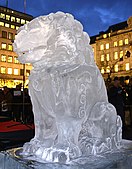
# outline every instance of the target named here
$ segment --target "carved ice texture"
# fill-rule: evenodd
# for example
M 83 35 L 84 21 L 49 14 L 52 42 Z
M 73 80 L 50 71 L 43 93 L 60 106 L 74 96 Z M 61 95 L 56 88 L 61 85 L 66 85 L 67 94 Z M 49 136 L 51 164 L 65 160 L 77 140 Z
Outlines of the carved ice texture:
M 80 156 L 84 156 L 94 154 L 94 155 L 113 150 L 119 148 L 122 140 L 122 125 L 121 118 L 117 116 L 115 108 L 108 102 L 107 93 L 104 81 L 95 63 L 92 48 L 89 44 L 90 40 L 88 34 L 83 31 L 83 27 L 79 21 L 75 20 L 71 14 L 60 12 L 52 13 L 46 16 L 41 16 L 33 20 L 19 29 L 14 42 L 14 50 L 19 56 L 19 61 L 22 63 L 32 63 L 33 69 L 29 78 L 30 81 L 29 86 L 29 93 L 31 97 L 33 108 L 35 127 L 35 136 L 31 141 L 23 146 L 23 154 L 27 156 L 33 156 L 38 160 L 67 163 L 69 161 Z

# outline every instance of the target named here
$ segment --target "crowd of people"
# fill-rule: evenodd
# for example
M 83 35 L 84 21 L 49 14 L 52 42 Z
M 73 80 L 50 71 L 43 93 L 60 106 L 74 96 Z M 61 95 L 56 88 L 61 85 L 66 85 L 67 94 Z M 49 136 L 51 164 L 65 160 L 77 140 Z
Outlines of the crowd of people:
M 132 78 L 128 80 L 130 81 L 129 82 L 128 84 L 121 80 L 117 77 L 115 77 L 113 81 L 108 84 L 107 85 L 108 98 L 109 102 L 115 106 L 118 116 L 119 114 L 122 120 L 123 126 L 124 127 L 126 126 L 125 113 L 127 111 L 129 111 L 130 124 L 132 127 Z
M 7 86 L 3 87 L 3 90 L 0 90 L 0 115 L 6 116 L 10 119 L 16 121 L 20 121 L 26 123 L 33 123 L 33 117 L 32 106 L 31 102 L 30 97 L 28 94 L 28 90 L 26 87 L 22 93 L 21 89 L 21 85 L 17 85 L 15 89 L 9 89 Z M 117 77 L 115 77 L 112 82 L 106 83 L 106 86 L 108 94 L 108 98 L 109 102 L 115 106 L 117 113 L 121 118 L 123 123 L 123 127 L 126 125 L 125 120 L 125 111 L 129 111 L 129 115 L 131 126 L 132 124 L 132 77 L 130 80 L 129 78 L 129 83 L 127 84 L 123 81 L 119 81 L 121 80 Z
M 19 122 L 28 123 L 33 123 L 33 117 L 32 106 L 31 102 L 30 97 L 28 94 L 28 90 L 26 87 L 23 92 L 22 90 L 21 92 L 21 85 L 17 85 L 15 89 L 11 88 L 11 89 L 6 86 L 3 87 L 3 90 L 0 90 L 0 115 L 9 118 L 11 120 Z

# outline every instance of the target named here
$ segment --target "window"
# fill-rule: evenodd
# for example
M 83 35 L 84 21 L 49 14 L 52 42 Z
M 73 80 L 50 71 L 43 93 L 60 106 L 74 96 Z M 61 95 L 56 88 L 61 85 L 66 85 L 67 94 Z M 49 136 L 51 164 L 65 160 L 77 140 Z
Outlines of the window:
M 8 28 L 11 26 L 7 23 L 5 23 L 5 27 L 9 27 Z
M 13 57 L 12 56 L 8 56 L 8 62 L 11 63 L 13 62 Z
M 16 22 L 19 23 L 20 23 L 20 18 L 16 18 Z
M 19 28 L 19 26 L 16 26 L 16 30 L 20 29 Z
M 1 67 L 1 73 L 4 74 L 6 73 L 6 67 Z
M 18 64 L 19 62 L 17 59 L 16 55 L 14 58 L 14 63 Z
M 9 32 L 8 35 L 8 39 L 13 40 L 13 33 Z
M 131 53 L 130 52 L 126 50 L 126 53 L 125 55 L 128 59 L 130 57 Z
M 104 61 L 104 55 L 101 55 L 101 61 Z
M 5 14 L 1 13 L 0 16 L 0 18 L 5 19 Z
M 25 20 L 23 19 L 21 19 L 21 24 L 25 24 Z
M 104 44 L 101 44 L 100 46 L 100 50 L 104 50 Z
M 15 29 L 15 25 L 11 25 L 11 28 L 14 29 Z
M 12 22 L 15 22 L 15 17 L 12 16 L 11 19 Z
M 30 74 L 30 70 L 26 70 L 26 76 L 29 76 Z
M 118 65 L 115 65 L 114 67 L 114 71 L 117 72 L 118 72 Z
M 118 59 L 118 52 L 114 52 L 114 58 L 115 60 Z
M 19 73 L 18 69 L 14 69 L 14 75 L 18 75 Z
M 4 49 L 5 51 L 6 47 L 6 43 L 2 43 L 1 45 L 1 49 Z
M 3 55 L 1 55 L 1 60 L 2 62 L 6 62 L 6 55 L 1 54 Z
M 106 43 L 106 49 L 109 49 L 109 43 Z
M 10 15 L 6 15 L 6 20 L 10 20 Z
M 7 68 L 7 72 L 8 74 L 12 74 L 12 68 Z
M 129 63 L 126 63 L 126 71 L 130 70 L 130 66 Z
M 125 44 L 129 44 L 128 39 L 126 39 L 124 40 Z
M 29 21 L 26 21 L 26 23 L 29 23 Z
M 114 47 L 117 47 L 118 45 L 116 40 L 114 43 Z
M 120 58 L 123 58 L 123 51 L 120 51 Z
M 120 72 L 121 71 L 125 70 L 123 68 L 123 64 L 121 64 L 119 68 L 120 68 Z
M 12 44 L 8 44 L 8 49 L 9 51 L 13 51 L 13 47 Z
M 24 69 L 20 69 L 20 75 L 23 76 L 24 74 Z
M 103 38 L 107 38 L 107 34 L 103 34 Z
M 2 31 L 2 38 L 7 38 L 7 32 L 6 31 Z
M 108 65 L 106 68 L 106 73 L 110 73 L 110 67 Z
M 119 42 L 119 46 L 122 46 L 123 44 L 123 40 L 120 40 Z
M 109 54 L 106 54 L 106 60 L 109 61 L 110 59 L 110 58 Z
M 4 22 L 0 22 L 0 26 L 4 26 Z
M 101 71 L 101 73 L 104 74 L 104 68 L 102 66 Z

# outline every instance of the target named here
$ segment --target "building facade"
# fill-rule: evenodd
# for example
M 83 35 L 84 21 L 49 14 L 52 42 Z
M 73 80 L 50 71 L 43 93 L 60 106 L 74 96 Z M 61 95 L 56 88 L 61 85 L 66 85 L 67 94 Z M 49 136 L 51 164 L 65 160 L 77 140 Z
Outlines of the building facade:
M 17 59 L 17 55 L 14 51 L 13 53 L 13 48 L 12 44 L 18 29 L 18 28 L 26 23 L 27 23 L 33 19 L 34 18 L 30 15 L 25 14 L 8 8 L 0 6 L 0 88 L 4 87 L 2 86 L 15 87 L 19 84 L 24 82 L 25 85 L 27 85 L 28 81 L 28 77 L 32 68 L 33 67 L 29 64 L 24 65 L 19 63 L 19 62 Z
M 100 32 L 98 35 L 91 37 L 91 44 L 93 48 L 94 52 L 94 55 L 96 63 L 102 74 L 105 79 L 109 78 L 107 77 L 114 78 L 115 76 L 122 77 L 132 77 L 132 17 L 129 17 L 127 21 L 116 24 L 109 27 L 107 31 L 103 32 Z

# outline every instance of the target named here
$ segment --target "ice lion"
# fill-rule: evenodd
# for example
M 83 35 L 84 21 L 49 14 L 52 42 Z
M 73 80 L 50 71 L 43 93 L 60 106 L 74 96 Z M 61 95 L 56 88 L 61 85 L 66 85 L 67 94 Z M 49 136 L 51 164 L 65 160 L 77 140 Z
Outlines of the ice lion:
M 55 162 L 63 162 L 65 163 L 77 157 L 92 154 L 97 154 L 119 148 L 122 138 L 122 123 L 120 118 L 116 113 L 115 109 L 108 101 L 106 89 L 104 82 L 99 70 L 94 62 L 94 58 L 91 46 L 89 44 L 90 39 L 87 33 L 83 31 L 83 27 L 79 21 L 75 20 L 71 14 L 60 12 L 52 13 L 46 16 L 41 16 L 33 20 L 19 29 L 14 42 L 14 50 L 19 56 L 19 61 L 22 63 L 32 63 L 33 69 L 29 78 L 30 81 L 29 86 L 29 93 L 32 101 L 35 124 L 35 136 L 31 141 L 23 146 L 23 154 L 27 156 L 32 156 L 39 160 Z

